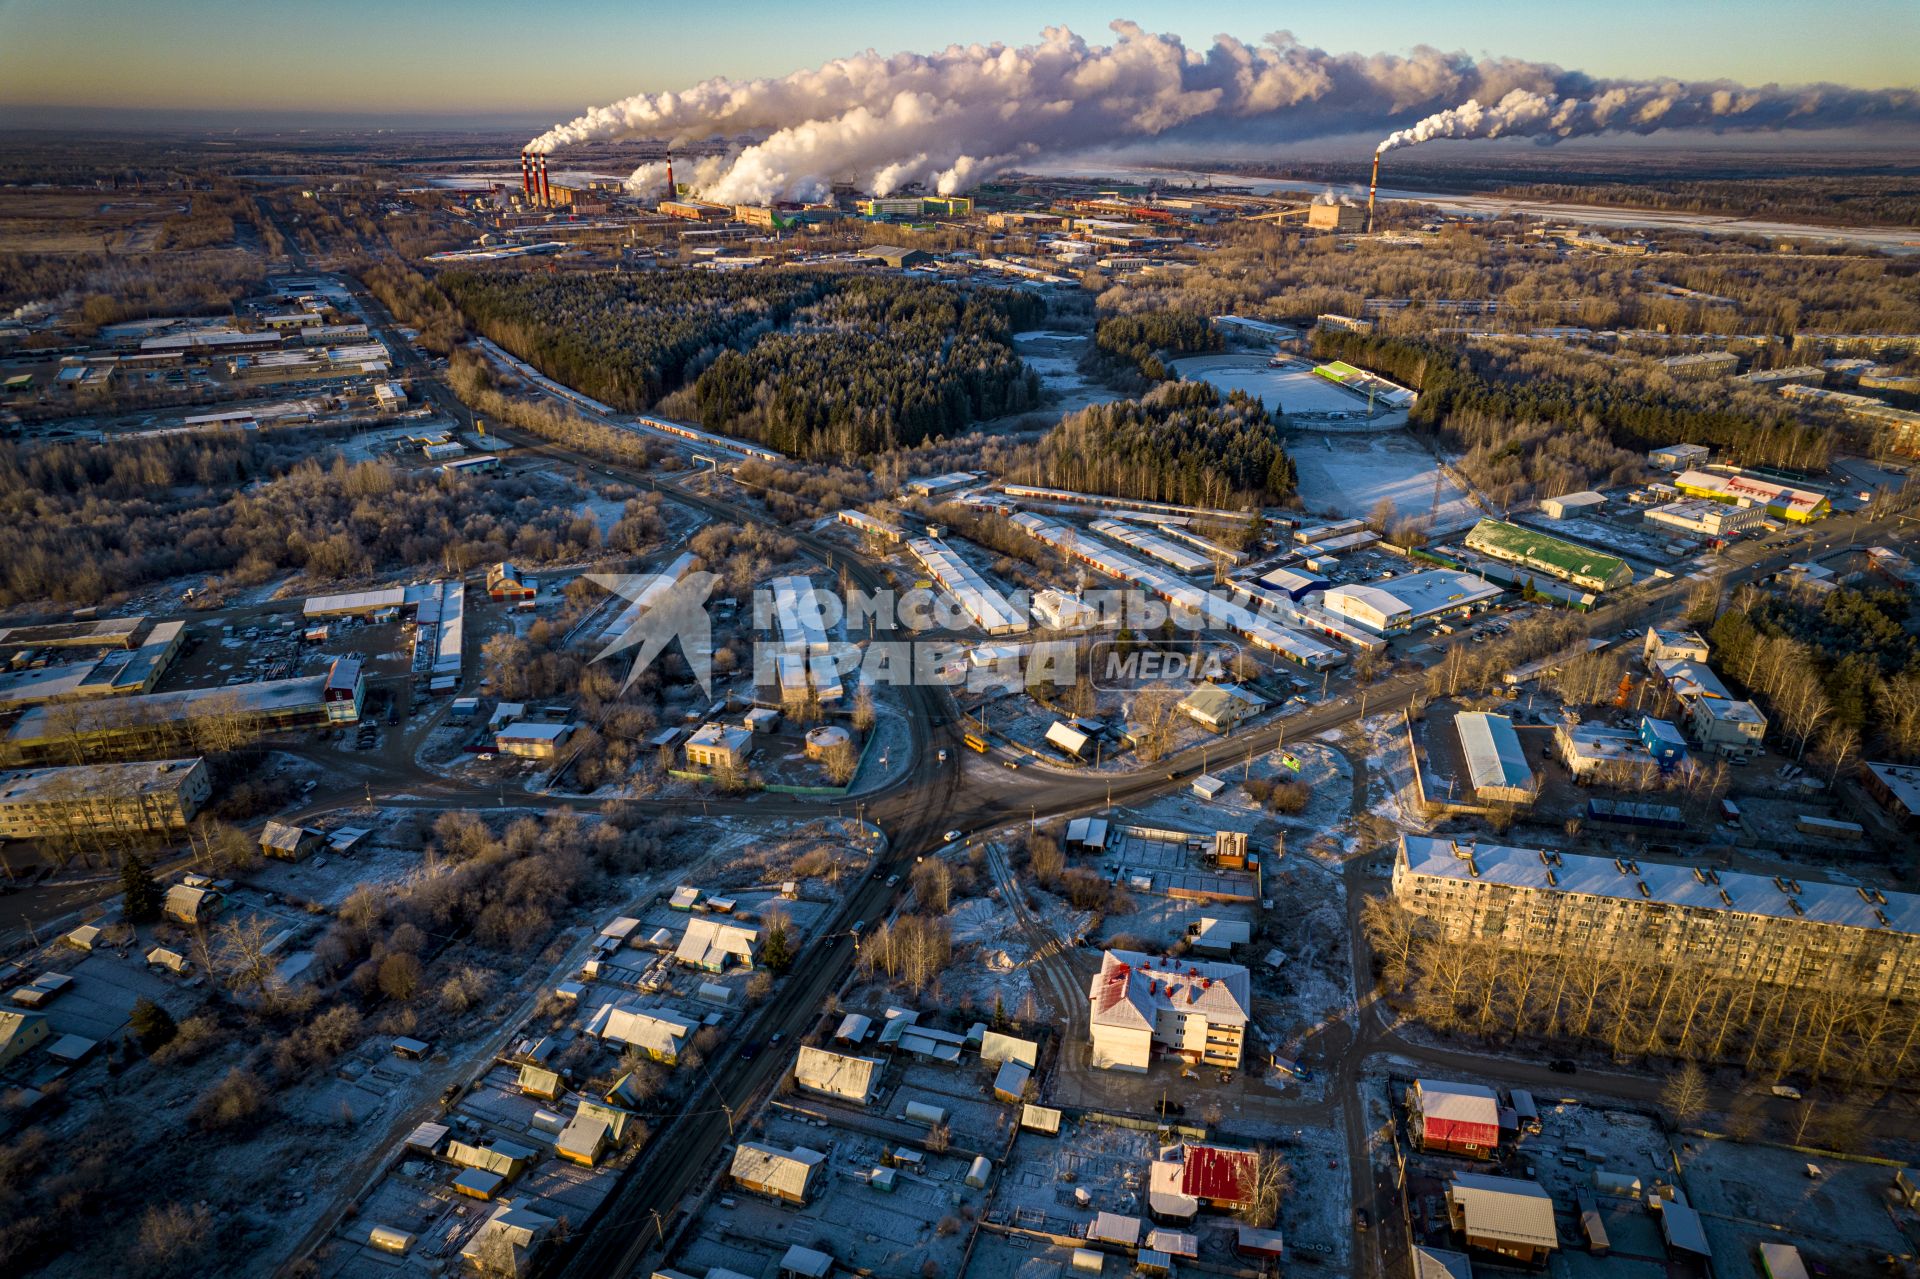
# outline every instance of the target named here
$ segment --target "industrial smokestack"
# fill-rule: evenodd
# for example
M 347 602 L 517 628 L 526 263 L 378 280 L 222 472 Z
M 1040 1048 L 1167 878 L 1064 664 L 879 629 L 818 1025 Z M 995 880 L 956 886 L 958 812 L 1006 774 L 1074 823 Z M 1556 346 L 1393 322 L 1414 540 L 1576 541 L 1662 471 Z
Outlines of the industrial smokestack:
M 677 199 L 677 188 L 675 184 L 671 152 L 669 150 L 666 155 L 667 173 L 666 179 L 667 187 L 667 199 L 672 200 Z
M 1376 150 L 1373 159 L 1366 218 L 1365 233 L 1372 234 L 1374 227 L 1374 207 L 1377 190 L 1381 151 Z
M 539 202 L 542 207 L 550 207 L 551 199 L 547 167 L 547 157 L 544 153 L 538 157 L 538 170 Z
M 523 186 L 523 198 L 531 201 L 532 189 L 532 158 L 530 153 L 523 151 L 520 156 Z

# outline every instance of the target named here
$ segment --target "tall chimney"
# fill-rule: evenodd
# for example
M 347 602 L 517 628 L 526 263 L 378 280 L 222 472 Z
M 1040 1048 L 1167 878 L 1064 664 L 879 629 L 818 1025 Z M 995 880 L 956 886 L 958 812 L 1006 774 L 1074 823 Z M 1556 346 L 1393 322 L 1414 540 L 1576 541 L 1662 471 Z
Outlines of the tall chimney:
M 542 153 L 538 158 L 539 203 L 543 207 L 551 207 L 551 202 L 550 188 L 548 179 L 547 156 Z
M 677 189 L 675 185 L 671 152 L 669 150 L 666 157 L 667 169 L 667 184 L 668 188 L 667 199 L 672 200 L 677 199 Z
M 532 159 L 530 153 L 523 151 L 520 156 L 523 184 L 523 197 L 530 200 L 532 192 Z
M 1371 235 L 1374 225 L 1374 207 L 1377 190 L 1380 161 L 1380 152 L 1376 150 L 1373 159 L 1368 201 L 1365 232 Z

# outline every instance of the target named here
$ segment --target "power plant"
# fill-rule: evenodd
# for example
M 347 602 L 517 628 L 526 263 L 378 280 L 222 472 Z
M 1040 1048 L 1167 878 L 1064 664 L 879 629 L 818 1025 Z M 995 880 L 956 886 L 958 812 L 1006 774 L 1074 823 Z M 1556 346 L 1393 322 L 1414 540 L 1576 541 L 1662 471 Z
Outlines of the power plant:
M 523 195 L 529 203 L 542 207 L 551 207 L 551 192 L 548 182 L 547 155 L 523 151 L 520 158 L 522 167 Z

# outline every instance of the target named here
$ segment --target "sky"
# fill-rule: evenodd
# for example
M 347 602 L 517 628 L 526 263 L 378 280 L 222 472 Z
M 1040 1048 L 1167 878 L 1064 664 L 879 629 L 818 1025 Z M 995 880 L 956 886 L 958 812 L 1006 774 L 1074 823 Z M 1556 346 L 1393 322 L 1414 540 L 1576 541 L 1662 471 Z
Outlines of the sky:
M 565 120 L 590 104 L 691 84 L 711 76 L 775 76 L 865 48 L 924 51 L 956 42 L 1029 43 L 1045 24 L 1063 24 L 1099 44 L 1116 16 L 1204 43 L 1223 31 L 1251 41 L 1281 29 L 1328 51 L 1403 52 L 1416 45 L 1550 61 L 1599 76 L 1727 78 L 1751 84 L 1827 81 L 1868 88 L 1920 87 L 1920 4 L 1910 0 L 1858 0 L 1842 5 L 1810 0 L 1474 0 L 1363 0 L 1295 6 L 1230 0 L 1126 5 L 987 0 L 959 4 L 727 0 L 709 5 L 653 0 L 84 0 L 0 0 L 0 124 L 44 124 L 59 114 L 10 108 L 84 107 L 89 121 L 138 121 L 140 111 L 271 113 L 274 122 L 365 115 L 412 125 L 435 115 L 484 127 Z

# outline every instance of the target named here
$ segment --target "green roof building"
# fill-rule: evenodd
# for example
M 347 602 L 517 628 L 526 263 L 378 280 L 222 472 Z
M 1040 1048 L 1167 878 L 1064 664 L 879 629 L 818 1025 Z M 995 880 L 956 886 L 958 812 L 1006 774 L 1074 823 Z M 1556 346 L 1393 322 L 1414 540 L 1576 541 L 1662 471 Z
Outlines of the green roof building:
M 1622 559 L 1573 542 L 1493 518 L 1483 518 L 1467 536 L 1465 544 L 1470 549 L 1499 560 L 1523 566 L 1592 591 L 1622 588 L 1633 581 L 1632 570 Z

